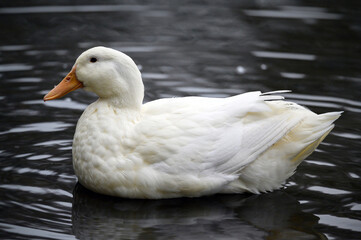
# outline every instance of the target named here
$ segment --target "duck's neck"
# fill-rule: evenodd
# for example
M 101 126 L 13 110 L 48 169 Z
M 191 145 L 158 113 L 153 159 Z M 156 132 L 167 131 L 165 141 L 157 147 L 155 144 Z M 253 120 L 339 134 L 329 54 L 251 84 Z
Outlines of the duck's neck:
M 121 126 L 126 126 L 131 122 L 133 123 L 139 120 L 139 118 L 141 115 L 141 105 L 139 108 L 133 107 L 119 107 L 119 103 L 118 105 L 117 102 L 113 102 L 108 99 L 99 98 L 96 102 L 88 106 L 84 113 L 85 116 L 92 116 L 95 112 L 97 116 L 95 122 L 100 121 L 111 122 L 115 119 Z M 99 123 L 94 123 L 97 124 Z
M 109 96 L 99 96 L 100 100 L 107 103 L 115 108 L 122 109 L 135 110 L 140 111 L 140 110 L 142 106 L 144 95 L 144 87 L 142 82 L 140 79 L 139 84 L 137 84 L 129 85 L 128 87 L 124 89 L 122 88 L 118 88 L 118 91 L 113 91 L 116 93 Z
M 99 100 L 101 102 L 106 103 L 110 106 L 114 108 L 132 110 L 139 111 L 141 110 L 143 98 L 135 100 L 136 99 L 130 99 L 122 97 L 114 97 L 104 98 L 100 97 Z

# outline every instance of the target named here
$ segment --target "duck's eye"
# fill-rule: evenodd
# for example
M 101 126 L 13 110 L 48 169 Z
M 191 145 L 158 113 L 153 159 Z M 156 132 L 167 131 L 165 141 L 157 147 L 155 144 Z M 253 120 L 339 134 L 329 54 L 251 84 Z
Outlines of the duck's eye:
M 90 62 L 95 63 L 93 62 L 97 62 L 97 58 L 93 57 L 90 59 Z

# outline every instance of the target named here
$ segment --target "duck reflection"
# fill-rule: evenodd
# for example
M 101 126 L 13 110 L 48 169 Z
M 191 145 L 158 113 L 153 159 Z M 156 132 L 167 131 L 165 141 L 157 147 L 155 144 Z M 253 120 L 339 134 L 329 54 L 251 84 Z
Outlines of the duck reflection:
M 316 232 L 313 228 L 318 222 L 318 217 L 311 214 L 302 212 L 299 202 L 284 192 L 278 191 L 273 193 L 258 195 L 218 195 L 200 198 L 186 198 L 162 200 L 139 200 L 115 198 L 94 193 L 86 189 L 78 183 L 74 190 L 72 212 L 73 234 L 80 239 L 208 239 L 327 239 L 323 234 Z

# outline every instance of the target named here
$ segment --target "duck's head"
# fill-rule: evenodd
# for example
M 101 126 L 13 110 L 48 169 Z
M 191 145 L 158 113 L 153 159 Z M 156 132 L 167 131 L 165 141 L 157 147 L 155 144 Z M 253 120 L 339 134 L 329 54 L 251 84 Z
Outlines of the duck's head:
M 94 47 L 82 53 L 78 58 L 69 74 L 52 90 L 44 97 L 44 101 L 56 99 L 66 95 L 66 94 L 79 88 L 83 88 L 96 94 L 102 99 L 106 99 L 119 106 L 128 107 L 139 107 L 142 103 L 144 95 L 144 87 L 142 81 L 140 72 L 132 59 L 123 53 L 116 50 L 104 47 Z

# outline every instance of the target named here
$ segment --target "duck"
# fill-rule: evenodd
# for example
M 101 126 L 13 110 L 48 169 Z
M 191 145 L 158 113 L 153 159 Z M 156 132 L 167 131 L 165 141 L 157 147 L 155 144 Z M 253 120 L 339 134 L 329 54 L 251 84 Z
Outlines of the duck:
M 194 96 L 158 99 L 143 104 L 144 88 L 141 73 L 133 60 L 127 55 L 115 49 L 99 46 L 87 50 L 78 57 L 68 75 L 44 97 L 44 101 L 55 100 L 79 88 L 95 93 L 99 98 L 85 109 L 77 123 L 72 145 L 73 169 L 81 185 L 94 192 L 117 197 L 140 199 L 155 199 L 189 197 L 198 197 L 216 194 L 239 194 L 247 192 L 255 194 L 270 192 L 281 188 L 287 179 L 294 174 L 298 165 L 315 150 L 334 127 L 334 121 L 339 118 L 342 112 L 332 112 L 317 114 L 304 107 L 292 102 L 285 101 L 281 91 L 266 92 L 254 91 L 224 98 L 215 98 Z

